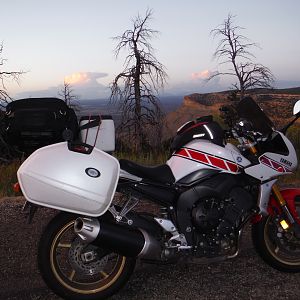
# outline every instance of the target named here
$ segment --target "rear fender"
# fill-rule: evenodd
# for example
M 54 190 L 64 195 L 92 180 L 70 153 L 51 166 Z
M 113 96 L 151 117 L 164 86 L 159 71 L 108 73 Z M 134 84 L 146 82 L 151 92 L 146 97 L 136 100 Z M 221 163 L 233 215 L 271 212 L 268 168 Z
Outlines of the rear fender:
M 297 223 L 300 224 L 300 217 L 296 210 L 295 202 L 295 198 L 297 195 L 300 199 L 300 189 L 295 188 L 291 188 L 289 189 L 285 189 L 280 191 L 282 195 L 286 202 L 290 212 Z M 267 210 L 269 215 L 281 214 L 282 210 L 282 209 L 273 196 L 271 194 Z M 262 215 L 257 215 L 253 217 L 252 222 L 252 223 L 256 223 L 258 222 L 262 219 Z

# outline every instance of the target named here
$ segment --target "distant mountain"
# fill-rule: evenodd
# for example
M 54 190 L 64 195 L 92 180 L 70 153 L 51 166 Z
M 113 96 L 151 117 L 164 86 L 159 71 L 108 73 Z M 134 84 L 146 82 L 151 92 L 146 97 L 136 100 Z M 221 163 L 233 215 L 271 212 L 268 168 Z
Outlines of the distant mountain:
M 260 102 L 276 100 L 292 100 L 299 99 L 300 95 L 300 86 L 295 88 L 285 89 L 254 89 L 247 91 L 247 95 L 251 96 L 256 100 Z M 189 102 L 196 102 L 200 104 L 207 105 L 211 105 L 222 102 L 227 102 L 229 101 L 228 97 L 232 94 L 232 91 L 222 91 L 224 92 L 208 93 L 203 94 L 197 93 L 192 94 L 184 97 L 184 103 L 189 105 Z
M 114 116 L 119 117 L 121 113 L 118 108 L 118 105 L 113 104 L 107 99 L 79 99 L 78 102 L 80 109 L 78 113 L 79 116 L 93 114 L 110 114 Z M 163 96 L 159 98 L 162 109 L 167 113 L 177 109 L 183 102 L 183 96 Z
M 219 108 L 223 105 L 233 104 L 228 97 L 231 95 L 232 91 L 222 91 L 224 92 L 208 93 L 201 94 L 199 93 L 195 93 L 185 96 L 181 106 L 167 115 L 166 120 L 166 136 L 171 136 L 175 134 L 176 129 L 184 123 L 200 116 L 209 115 L 219 115 Z M 285 123 L 288 118 L 292 117 L 292 109 L 295 102 L 300 99 L 300 87 L 285 89 L 254 89 L 247 92 L 262 108 L 278 127 Z

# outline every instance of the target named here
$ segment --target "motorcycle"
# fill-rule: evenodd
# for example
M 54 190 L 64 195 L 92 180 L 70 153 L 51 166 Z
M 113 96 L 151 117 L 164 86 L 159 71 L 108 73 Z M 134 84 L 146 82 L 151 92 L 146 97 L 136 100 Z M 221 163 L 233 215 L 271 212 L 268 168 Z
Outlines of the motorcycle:
M 224 106 L 220 111 L 229 129 L 224 131 L 211 115 L 188 122 L 179 128 L 172 144 L 172 155 L 164 165 L 148 167 L 123 159 L 119 161 L 111 155 L 87 144 L 65 142 L 44 147 L 33 153 L 21 166 L 17 174 L 21 189 L 30 207 L 31 215 L 37 206 L 51 207 L 61 211 L 48 224 L 40 239 L 38 253 L 38 265 L 44 281 L 58 295 L 67 299 L 104 299 L 118 292 L 125 284 L 134 270 L 137 259 L 156 264 L 175 263 L 182 259 L 208 262 L 236 257 L 240 250 L 240 238 L 246 224 L 252 223 L 252 238 L 255 248 L 264 261 L 274 268 L 286 272 L 300 272 L 300 189 L 292 188 L 280 190 L 276 184 L 277 177 L 290 174 L 297 168 L 297 158 L 295 148 L 286 136 L 286 131 L 300 116 L 300 99 L 294 106 L 295 118 L 280 131 L 275 130 L 271 121 L 249 96 L 240 101 L 234 110 Z M 146 198 L 161 208 L 153 213 L 133 209 Z

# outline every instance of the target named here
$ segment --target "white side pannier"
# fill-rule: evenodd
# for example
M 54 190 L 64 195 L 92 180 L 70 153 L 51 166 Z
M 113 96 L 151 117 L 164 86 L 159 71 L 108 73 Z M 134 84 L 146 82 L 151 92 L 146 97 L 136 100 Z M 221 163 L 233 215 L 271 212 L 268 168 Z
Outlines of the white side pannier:
M 26 159 L 17 172 L 18 180 L 25 198 L 32 203 L 74 213 L 92 216 L 98 216 L 104 214 L 109 207 L 112 201 L 115 192 L 119 177 L 120 168 L 118 160 L 112 156 L 96 148 L 91 148 L 86 152 L 86 148 L 79 145 L 72 145 L 65 142 L 40 148 Z

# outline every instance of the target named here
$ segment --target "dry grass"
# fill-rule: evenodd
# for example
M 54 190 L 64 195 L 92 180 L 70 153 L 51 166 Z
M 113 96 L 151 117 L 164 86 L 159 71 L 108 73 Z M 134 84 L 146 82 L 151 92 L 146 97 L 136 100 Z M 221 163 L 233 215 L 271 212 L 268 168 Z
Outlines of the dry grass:
M 140 155 L 124 153 L 125 152 L 118 152 L 114 153 L 114 156 L 119 159 L 125 159 L 130 160 L 143 165 L 149 165 L 147 166 L 163 164 L 170 158 L 170 153 L 166 152 L 161 152 L 157 154 L 156 154 L 149 152 L 144 152 L 140 153 Z
M 4 164 L 0 165 L 0 197 L 11 196 L 15 195 L 13 189 L 13 184 L 17 182 L 17 171 L 21 163 L 18 159 L 9 164 Z

